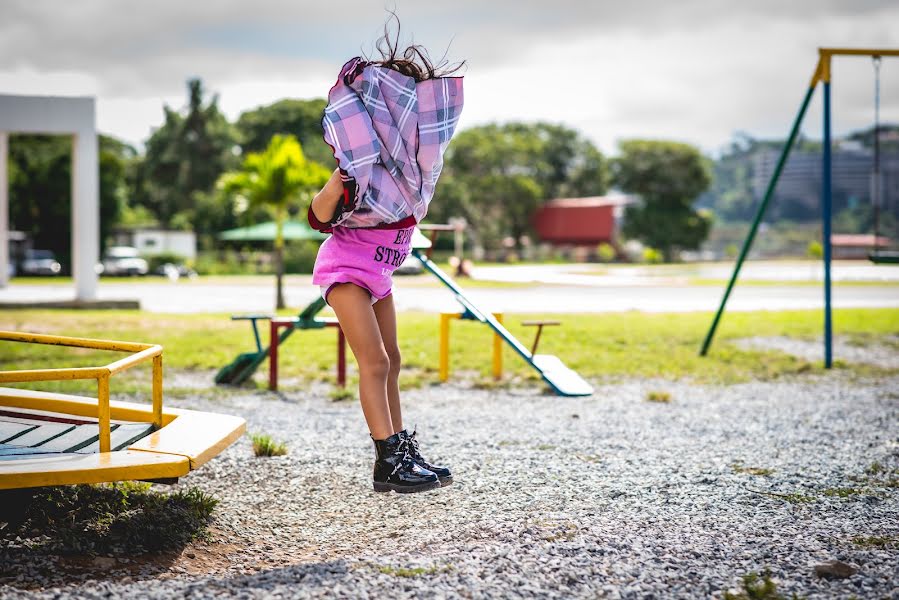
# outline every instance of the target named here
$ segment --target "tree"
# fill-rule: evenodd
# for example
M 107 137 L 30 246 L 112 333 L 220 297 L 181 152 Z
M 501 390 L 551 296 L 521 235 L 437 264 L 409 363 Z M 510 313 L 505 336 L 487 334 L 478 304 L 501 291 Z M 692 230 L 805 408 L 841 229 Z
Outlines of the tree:
M 613 163 L 614 182 L 623 190 L 640 196 L 641 202 L 627 208 L 623 233 L 661 251 L 666 261 L 671 261 L 678 249 L 697 249 L 709 234 L 712 219 L 710 213 L 696 211 L 692 205 L 698 196 L 709 187 L 711 177 L 708 162 L 695 147 L 683 143 L 647 140 L 630 140 L 619 143 L 621 154 Z
M 164 226 L 169 227 L 176 221 L 175 216 L 182 213 L 181 221 L 192 222 L 196 200 L 194 194 L 198 192 L 210 192 L 221 174 L 239 161 L 235 153 L 237 138 L 235 130 L 217 108 L 218 96 L 204 104 L 202 83 L 198 78 L 188 81 L 189 103 L 184 115 L 165 105 L 165 123 L 153 132 L 146 145 L 146 153 L 138 179 L 137 202 L 149 208 Z
M 274 135 L 279 134 L 285 135 L 292 134 L 299 140 L 307 159 L 332 167 L 335 163 L 332 150 L 323 140 L 322 117 L 326 103 L 325 99 L 300 100 L 296 99 L 285 99 L 275 103 L 242 113 L 236 123 L 243 152 L 259 152 L 265 149 Z
M 16 135 L 10 137 L 10 228 L 27 232 L 37 248 L 53 250 L 62 265 L 69 269 L 71 261 L 71 184 L 72 138 L 68 136 Z M 135 149 L 116 139 L 101 135 L 99 139 L 99 176 L 100 246 L 102 251 L 128 196 L 127 170 L 136 155 Z
M 432 219 L 445 220 L 451 216 L 465 216 L 483 245 L 494 246 L 505 237 L 512 236 L 519 244 L 523 235 L 530 233 L 533 214 L 544 201 L 554 197 L 599 195 L 606 191 L 608 180 L 607 162 L 594 145 L 575 131 L 562 126 L 544 123 L 509 123 L 502 125 L 492 124 L 468 129 L 459 133 L 447 151 L 445 172 L 438 186 L 438 197 L 430 210 Z
M 300 144 L 294 136 L 274 135 L 264 152 L 247 154 L 239 171 L 223 174 L 219 184 L 224 195 L 236 198 L 237 205 L 250 211 L 263 207 L 272 212 L 276 223 L 276 237 L 274 241 L 276 272 L 276 305 L 278 309 L 285 308 L 283 293 L 283 225 L 290 207 L 307 208 L 312 196 L 326 183 L 331 173 L 327 169 L 305 158 Z

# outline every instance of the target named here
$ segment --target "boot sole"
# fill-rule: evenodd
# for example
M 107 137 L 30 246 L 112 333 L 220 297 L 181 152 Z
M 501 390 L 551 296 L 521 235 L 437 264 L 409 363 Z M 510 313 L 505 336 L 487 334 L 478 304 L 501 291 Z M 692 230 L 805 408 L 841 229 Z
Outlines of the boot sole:
M 408 486 L 386 483 L 373 482 L 373 487 L 375 492 L 387 492 L 394 491 L 398 493 L 412 493 L 423 492 L 441 488 L 441 481 L 438 481 L 431 482 L 412 486 Z

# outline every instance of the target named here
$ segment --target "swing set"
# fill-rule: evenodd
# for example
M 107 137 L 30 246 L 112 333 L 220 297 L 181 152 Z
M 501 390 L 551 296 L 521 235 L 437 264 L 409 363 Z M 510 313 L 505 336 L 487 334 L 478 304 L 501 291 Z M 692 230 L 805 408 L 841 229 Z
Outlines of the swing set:
M 700 350 L 700 356 L 706 356 L 730 295 L 756 234 L 760 223 L 774 192 L 778 180 L 789 155 L 814 92 L 819 83 L 823 84 L 822 215 L 822 236 L 824 271 L 824 367 L 832 368 L 831 246 L 832 194 L 831 122 L 831 61 L 834 56 L 868 56 L 872 58 L 875 71 L 875 104 L 874 159 L 872 182 L 872 196 L 874 223 L 874 246 L 868 258 L 876 264 L 899 264 L 899 252 L 881 250 L 877 247 L 881 193 L 879 128 L 880 90 L 880 65 L 883 57 L 899 57 L 899 49 L 872 49 L 820 48 L 818 61 L 810 84 L 767 187 L 766 191 L 740 252 L 734 269 L 718 309 Z

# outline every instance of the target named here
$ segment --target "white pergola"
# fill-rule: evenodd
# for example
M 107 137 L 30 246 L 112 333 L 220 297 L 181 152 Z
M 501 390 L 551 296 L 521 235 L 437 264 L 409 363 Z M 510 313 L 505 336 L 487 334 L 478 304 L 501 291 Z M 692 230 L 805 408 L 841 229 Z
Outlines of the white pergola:
M 13 133 L 73 135 L 72 171 L 72 272 L 75 285 L 75 301 L 96 300 L 98 277 L 95 266 L 99 258 L 99 185 L 98 140 L 95 122 L 95 99 L 90 97 L 17 96 L 0 94 L 0 287 L 7 286 L 8 270 L 8 134 Z

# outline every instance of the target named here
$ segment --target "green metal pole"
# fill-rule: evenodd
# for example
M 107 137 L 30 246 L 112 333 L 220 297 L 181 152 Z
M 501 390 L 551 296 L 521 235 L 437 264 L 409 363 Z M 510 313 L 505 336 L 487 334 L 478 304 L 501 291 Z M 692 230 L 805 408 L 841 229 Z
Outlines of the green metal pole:
M 749 232 L 744 242 L 735 267 L 717 312 L 706 336 L 700 352 L 701 357 L 707 355 L 707 353 L 726 305 L 743 263 L 749 251 L 764 213 L 773 195 L 777 182 L 788 157 L 813 94 L 817 82 L 815 81 L 808 89 L 799 111 L 795 119 L 790 133 L 768 185 L 762 202 L 757 212 Z
M 832 366 L 832 338 L 831 275 L 831 232 L 832 210 L 832 177 L 831 148 L 830 81 L 826 79 L 823 83 L 823 114 L 824 144 L 823 149 L 822 224 L 824 275 L 824 367 L 829 370 Z

